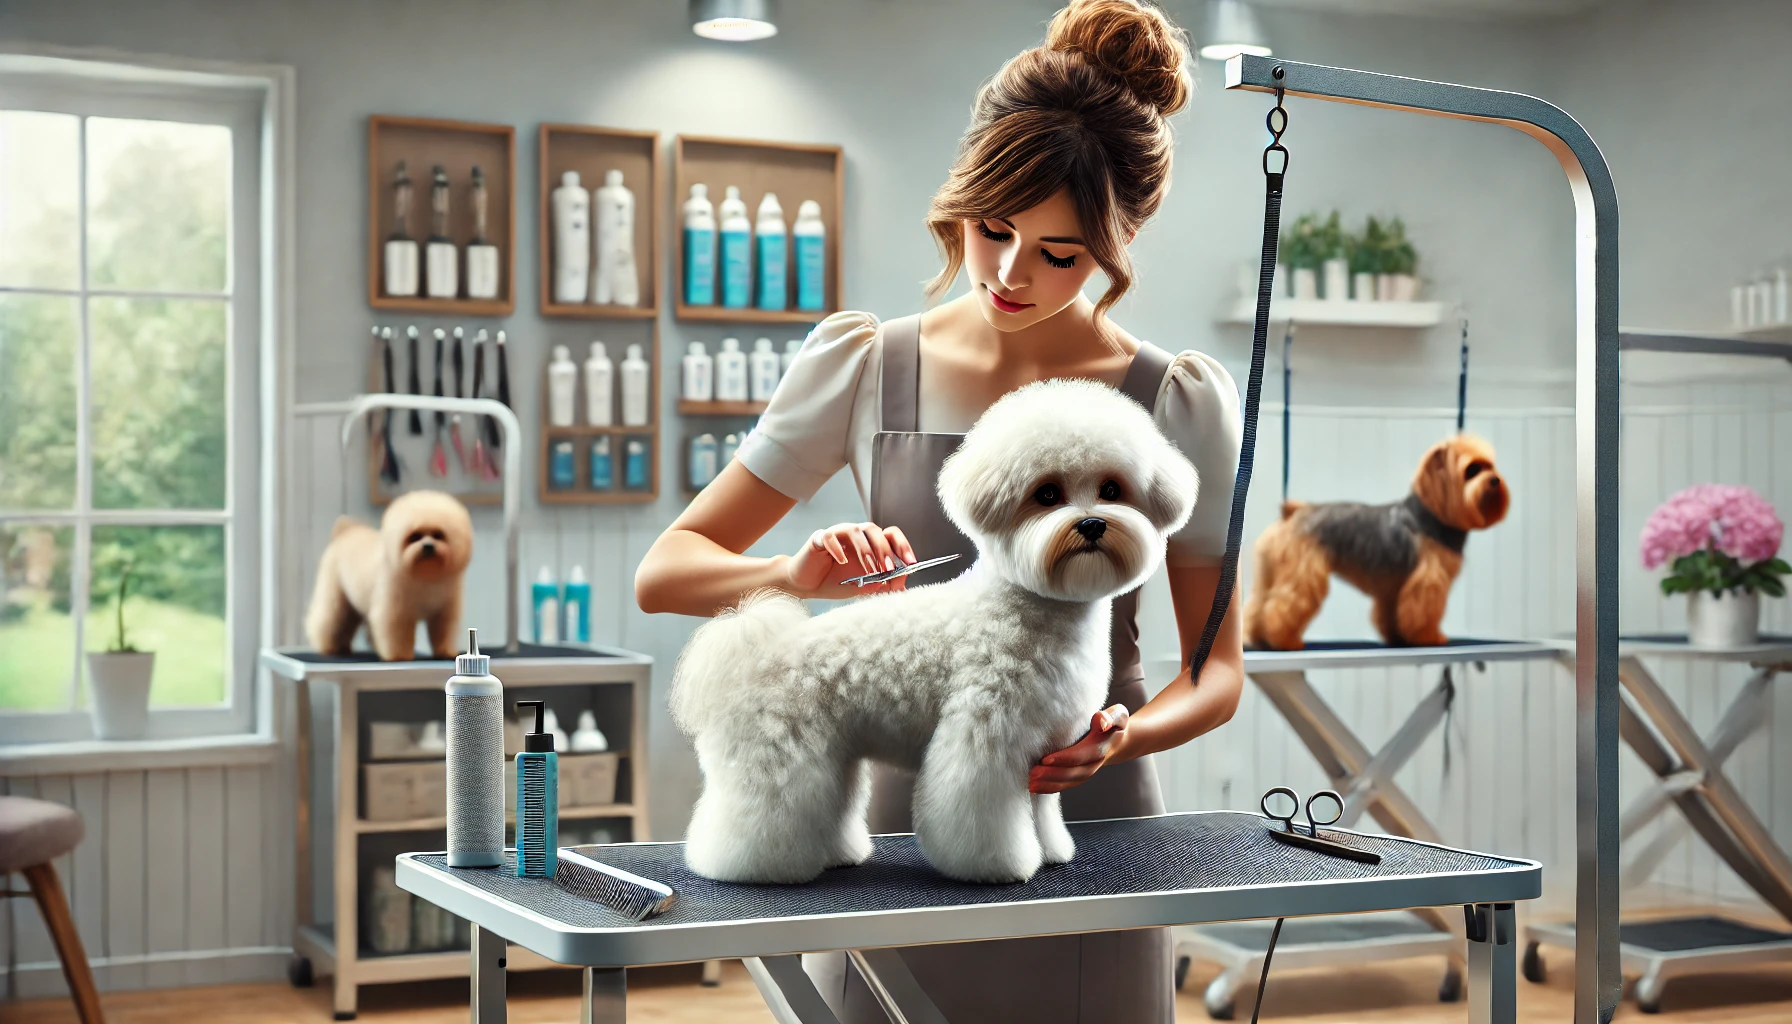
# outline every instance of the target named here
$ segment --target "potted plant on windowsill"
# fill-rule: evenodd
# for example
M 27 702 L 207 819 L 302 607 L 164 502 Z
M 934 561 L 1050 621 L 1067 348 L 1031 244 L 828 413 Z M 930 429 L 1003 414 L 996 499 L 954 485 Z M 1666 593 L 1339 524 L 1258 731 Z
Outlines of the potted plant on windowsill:
M 1322 259 L 1323 298 L 1327 301 L 1343 301 L 1349 299 L 1350 269 L 1348 260 L 1346 234 L 1342 227 L 1339 211 L 1334 210 L 1318 230 L 1318 238 Z
M 1415 248 L 1407 237 L 1403 220 L 1395 218 L 1389 228 L 1383 269 L 1390 279 L 1390 293 L 1388 297 L 1393 301 L 1408 302 L 1416 301 L 1419 289 L 1419 281 L 1416 275 L 1418 257 Z
M 1293 286 L 1292 297 L 1298 300 L 1313 300 L 1319 297 L 1317 272 L 1326 256 L 1323 250 L 1322 226 L 1316 214 L 1305 214 L 1298 218 L 1280 240 L 1278 250 L 1281 263 L 1292 270 Z
M 1643 566 L 1650 570 L 1671 562 L 1671 573 L 1660 581 L 1663 594 L 1688 594 L 1687 616 L 1689 643 L 1700 648 L 1734 648 L 1757 643 L 1759 630 L 1759 594 L 1782 598 L 1787 593 L 1782 576 L 1792 572 L 1792 567 L 1777 557 L 1784 529 L 1772 505 L 1747 486 L 1705 484 L 1689 488 L 1672 496 L 1650 515 L 1641 535 L 1641 554 Z
M 120 569 L 113 603 L 115 632 L 106 650 L 87 653 L 90 705 L 96 737 L 108 740 L 141 738 L 147 730 L 149 698 L 154 666 L 154 652 L 139 651 L 131 645 L 125 628 L 124 607 L 136 564 L 128 561 Z
M 1366 219 L 1362 233 L 1348 236 L 1345 241 L 1346 256 L 1352 281 L 1351 298 L 1356 301 L 1373 301 L 1377 299 L 1376 288 L 1377 275 L 1380 269 L 1381 251 L 1384 229 L 1376 217 L 1371 216 Z

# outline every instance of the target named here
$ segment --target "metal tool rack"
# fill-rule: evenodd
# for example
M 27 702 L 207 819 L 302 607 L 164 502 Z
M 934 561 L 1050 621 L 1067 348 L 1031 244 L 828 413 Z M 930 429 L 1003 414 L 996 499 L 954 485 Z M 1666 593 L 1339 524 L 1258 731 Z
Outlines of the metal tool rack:
M 1074 865 L 1043 869 L 1027 884 L 995 886 L 953 882 L 929 868 L 911 835 L 876 837 L 874 855 L 863 865 L 831 871 L 805 886 L 747 886 L 707 881 L 685 869 L 679 842 L 585 847 L 581 852 L 630 872 L 667 882 L 681 898 L 663 915 L 639 924 L 544 879 L 520 879 L 505 869 L 448 869 L 441 854 L 406 854 L 399 859 L 398 885 L 475 924 L 472 1003 L 474 1024 L 504 1022 L 505 937 L 559 962 L 586 966 L 582 1023 L 620 1024 L 625 1017 L 627 967 L 742 957 L 779 1024 L 838 1024 L 800 964 L 799 953 L 845 949 L 892 1021 L 938 1024 L 944 1020 L 909 972 L 895 946 L 1260 918 L 1373 912 L 1419 906 L 1464 905 L 1469 925 L 1469 996 L 1476 1022 L 1512 1024 L 1516 1016 L 1516 927 L 1513 902 L 1541 894 L 1541 867 L 1535 862 L 1460 851 L 1400 838 L 1340 832 L 1340 841 L 1381 854 L 1380 864 L 1362 863 L 1275 842 L 1266 818 L 1238 812 L 1201 812 L 1068 824 L 1079 850 Z
M 296 881 L 294 959 L 289 974 L 295 985 L 310 985 L 316 973 L 332 976 L 335 1019 L 353 1019 L 360 984 L 468 976 L 467 949 L 376 955 L 362 952 L 359 927 L 362 837 L 406 833 L 441 834 L 446 818 L 375 822 L 361 817 L 360 782 L 363 696 L 377 701 L 399 691 L 439 691 L 454 669 L 453 661 L 380 662 L 369 654 L 331 658 L 303 648 L 263 648 L 258 660 L 275 678 L 291 683 L 296 727 Z M 634 840 L 648 837 L 646 713 L 650 697 L 651 657 L 620 649 L 574 644 L 547 647 L 520 643 L 517 602 L 522 432 L 512 410 L 494 400 L 375 393 L 339 403 L 321 403 L 295 408 L 295 415 L 342 417 L 340 440 L 346 459 L 358 422 L 377 409 L 412 409 L 495 417 L 504 433 L 505 645 L 486 648 L 507 691 L 538 688 L 597 687 L 624 689 L 628 708 L 603 723 L 620 758 L 619 789 L 626 787 L 629 795 L 610 804 L 560 808 L 561 821 L 627 820 Z M 318 802 L 311 787 L 319 724 L 314 721 L 311 684 L 322 684 L 330 696 L 323 730 L 333 752 L 326 770 L 329 783 Z M 313 852 L 321 844 L 332 849 L 331 914 L 323 920 L 314 919 Z M 529 969 L 556 965 L 520 950 L 512 968 Z M 348 473 L 344 470 L 342 504 L 346 509 Z M 546 696 L 539 689 L 524 696 Z
M 1338 826 L 1350 827 L 1366 812 L 1389 833 L 1432 843 L 1442 842 L 1438 831 L 1394 781 L 1395 775 L 1445 719 L 1455 695 L 1453 680 L 1442 677 L 1379 751 L 1372 752 L 1309 683 L 1308 670 L 1399 667 L 1558 659 L 1560 647 L 1544 643 L 1461 640 L 1444 647 L 1391 648 L 1372 642 L 1313 643 L 1303 651 L 1246 651 L 1245 671 L 1306 746 L 1346 803 Z M 1439 988 L 1439 1000 L 1456 1001 L 1462 990 L 1462 925 L 1429 908 L 1406 914 L 1355 917 L 1331 921 L 1293 921 L 1285 927 L 1277 948 L 1275 963 L 1281 967 L 1340 965 L 1438 954 L 1450 960 Z M 1179 930 L 1177 938 L 1177 980 L 1179 988 L 1191 958 L 1219 963 L 1223 970 L 1204 991 L 1203 1005 L 1214 1019 L 1232 1019 L 1237 991 L 1259 973 L 1268 946 L 1269 928 L 1252 924 L 1231 924 Z

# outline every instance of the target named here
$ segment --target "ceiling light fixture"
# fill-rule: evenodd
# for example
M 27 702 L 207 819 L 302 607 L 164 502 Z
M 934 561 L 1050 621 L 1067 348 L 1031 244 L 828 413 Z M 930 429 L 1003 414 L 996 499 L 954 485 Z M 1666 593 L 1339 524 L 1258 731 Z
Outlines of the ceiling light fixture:
M 1269 56 L 1272 52 L 1257 18 L 1255 9 L 1244 0 L 1207 0 L 1204 41 L 1199 50 L 1201 57 L 1224 62 L 1237 55 Z
M 768 38 L 777 34 L 776 16 L 776 0 L 690 0 L 689 6 L 692 29 L 697 35 L 707 38 L 733 42 L 746 42 Z

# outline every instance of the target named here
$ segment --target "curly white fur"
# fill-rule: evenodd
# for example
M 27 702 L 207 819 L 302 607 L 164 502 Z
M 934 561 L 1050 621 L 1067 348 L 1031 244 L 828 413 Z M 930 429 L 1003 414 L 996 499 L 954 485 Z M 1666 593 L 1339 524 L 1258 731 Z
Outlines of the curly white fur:
M 675 668 L 670 708 L 678 725 L 693 738 L 706 784 L 687 831 L 686 862 L 700 875 L 733 882 L 804 882 L 828 868 L 863 862 L 872 850 L 863 814 L 869 795 L 867 759 L 917 771 L 913 810 L 917 840 L 930 862 L 948 877 L 981 882 L 1024 882 L 1042 865 L 1069 861 L 1075 851 L 1055 795 L 1030 795 L 1027 772 L 1042 755 L 1076 741 L 1103 702 L 1110 676 L 1110 600 L 1142 583 L 1161 563 L 1167 537 L 1187 521 L 1197 493 L 1196 473 L 1138 404 L 1101 383 L 1063 380 L 1035 383 L 1003 397 L 978 421 L 940 475 L 939 494 L 952 521 L 975 543 L 980 557 L 970 570 L 952 581 L 871 597 L 811 619 L 801 601 L 773 591 L 758 592 L 695 632 Z

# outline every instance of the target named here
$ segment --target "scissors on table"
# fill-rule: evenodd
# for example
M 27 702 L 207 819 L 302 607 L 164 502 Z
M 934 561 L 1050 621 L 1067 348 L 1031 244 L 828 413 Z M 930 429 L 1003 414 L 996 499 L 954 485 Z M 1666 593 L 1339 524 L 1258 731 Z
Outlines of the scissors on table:
M 956 553 L 900 565 L 893 569 L 842 580 L 840 585 L 856 584 L 860 587 L 888 582 L 959 558 L 959 554 Z
M 1333 824 L 1340 820 L 1344 806 L 1343 798 L 1333 790 L 1320 790 L 1307 799 L 1304 805 L 1307 822 L 1307 829 L 1303 832 L 1293 821 L 1303 807 L 1299 794 L 1289 787 L 1275 787 L 1266 792 L 1260 802 L 1260 809 L 1269 819 L 1282 822 L 1282 830 L 1270 829 L 1269 834 L 1276 840 L 1322 853 L 1371 864 L 1380 862 L 1381 856 L 1371 851 L 1356 848 L 1321 836 L 1319 826 Z M 1316 804 L 1320 807 L 1320 814 L 1330 814 L 1322 820 L 1315 817 Z

